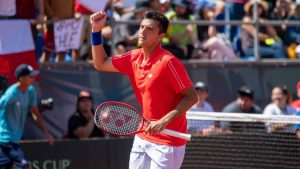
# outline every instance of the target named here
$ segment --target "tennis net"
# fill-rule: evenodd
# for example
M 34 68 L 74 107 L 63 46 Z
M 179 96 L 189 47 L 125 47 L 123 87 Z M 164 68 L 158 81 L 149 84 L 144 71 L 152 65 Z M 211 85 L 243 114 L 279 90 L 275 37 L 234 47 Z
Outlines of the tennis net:
M 296 129 L 295 124 L 300 124 L 300 116 L 284 115 L 272 116 L 268 116 L 260 114 L 253 114 L 206 112 L 188 112 L 187 114 L 189 131 L 192 135 L 192 139 L 187 145 L 185 157 L 182 167 L 182 169 L 190 169 L 194 168 L 205 169 L 300 169 L 300 139 L 296 135 L 297 127 Z

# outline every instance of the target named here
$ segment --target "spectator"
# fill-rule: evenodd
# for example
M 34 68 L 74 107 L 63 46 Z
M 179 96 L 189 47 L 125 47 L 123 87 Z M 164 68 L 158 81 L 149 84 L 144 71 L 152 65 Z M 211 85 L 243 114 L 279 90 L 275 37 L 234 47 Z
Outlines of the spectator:
M 271 98 L 272 102 L 266 106 L 263 112 L 263 114 L 268 115 L 294 115 L 296 114 L 296 110 L 292 107 L 289 105 L 291 100 L 291 98 L 290 94 L 288 90 L 285 86 L 277 86 L 272 89 L 272 93 Z M 283 131 L 289 131 L 293 130 L 293 129 L 292 125 L 288 124 L 278 124 L 267 122 L 266 124 L 266 128 L 268 132 Z
M 189 109 L 189 112 L 196 112 L 194 113 L 201 112 L 214 112 L 214 110 L 210 103 L 207 100 L 209 93 L 208 86 L 204 83 L 199 81 L 193 85 L 196 90 L 198 95 L 198 102 Z M 203 133 L 203 129 L 213 128 L 214 126 L 214 121 L 206 121 L 192 120 L 188 120 L 188 131 L 196 134 L 203 135 L 206 133 Z
M 16 0 L 0 0 L 0 19 L 11 19 L 15 17 L 16 15 Z
M 192 24 L 170 24 L 166 36 L 167 37 L 163 39 L 163 47 L 165 48 L 174 54 L 181 59 L 189 59 L 192 55 L 193 51 L 196 46 L 199 46 L 199 42 L 197 38 L 197 34 L 196 25 Z M 195 15 L 194 15 L 192 10 L 190 9 L 191 5 L 190 1 L 186 0 L 174 0 L 173 3 L 173 8 L 168 11 L 165 15 L 170 21 L 175 20 L 191 20 L 189 21 L 195 20 Z
M 73 0 L 46 0 L 44 6 L 45 4 L 45 14 L 47 18 L 47 20 L 52 22 L 51 24 L 47 24 L 47 30 L 44 35 L 44 40 L 43 53 L 40 59 L 40 62 L 48 62 L 52 55 L 56 54 L 55 62 L 60 62 L 65 60 L 66 53 L 67 51 L 63 52 L 59 52 L 55 53 L 54 34 L 54 22 L 66 19 L 70 19 L 74 17 L 74 12 L 73 8 L 74 4 Z
M 233 20 L 242 20 L 243 16 L 245 15 L 244 6 L 249 0 L 226 0 L 226 5 L 228 13 L 229 18 L 228 19 L 232 21 Z M 238 32 L 237 30 L 237 26 L 230 25 L 229 27 L 230 37 L 229 35 L 231 42 L 235 36 L 236 36 Z
M 193 56 L 195 58 L 202 58 L 218 60 L 234 59 L 238 58 L 234 52 L 232 48 L 231 42 L 226 38 L 225 34 L 221 33 L 218 32 L 216 26 L 212 25 L 208 25 L 210 26 L 197 26 L 197 33 L 200 44 L 195 52 Z M 214 21 L 217 14 L 215 12 L 215 8 L 216 4 L 207 0 L 202 0 L 198 5 L 197 3 L 198 9 L 198 11 L 199 19 L 203 20 Z
M 275 6 L 270 13 L 270 19 L 273 20 L 287 20 L 290 16 L 292 10 L 291 9 L 292 4 L 292 0 L 276 0 L 275 5 Z M 286 28 L 287 27 L 286 24 L 283 23 L 282 25 L 278 26 L 274 26 L 275 29 L 279 37 L 279 38 L 283 40 L 285 36 Z
M 246 86 L 242 86 L 238 91 L 238 95 L 237 99 L 226 106 L 224 107 L 223 112 L 226 113 L 246 113 L 257 114 L 261 114 L 262 112 L 260 107 L 254 103 L 254 91 L 248 87 Z M 264 128 L 263 124 L 259 123 L 247 122 L 221 122 L 221 127 L 225 129 L 233 132 L 237 132 L 253 130 L 262 129 Z
M 139 30 L 139 26 L 137 25 L 130 25 L 122 24 L 117 27 L 117 28 L 118 35 L 115 37 L 120 39 L 115 39 L 116 43 L 116 50 L 123 44 L 120 42 L 123 42 L 124 46 L 122 47 L 127 49 L 125 50 L 128 51 L 136 47 L 137 46 Z M 148 11 L 150 8 L 150 4 L 148 0 L 139 0 L 141 1 L 137 1 L 134 12 L 132 13 L 125 14 L 121 16 L 120 20 L 126 21 L 127 20 L 141 20 L 143 16 L 144 12 Z
M 259 50 L 261 58 L 286 58 L 286 54 L 281 40 L 277 34 L 273 26 L 269 25 L 265 26 L 260 26 L 259 29 L 258 37 L 259 41 Z M 241 29 L 241 40 L 243 52 L 248 56 L 254 56 L 254 38 L 256 30 L 255 26 L 250 24 L 242 24 Z M 260 23 L 264 22 L 265 19 L 266 21 L 266 13 L 268 10 L 268 3 L 263 0 L 250 0 L 245 4 L 244 9 L 246 13 L 246 15 L 243 19 L 244 22 L 251 22 L 253 19 L 253 7 L 256 2 L 257 4 L 257 12 L 258 18 Z
M 99 129 L 95 126 L 93 118 L 94 113 L 93 106 L 93 100 L 91 95 L 89 91 L 85 90 L 81 90 L 79 93 L 77 100 L 75 113 L 69 118 L 68 125 L 68 130 L 67 137 L 70 138 L 77 139 L 81 139 L 93 137 L 103 137 L 104 133 Z
M 291 26 L 287 27 L 285 37 L 285 41 L 288 47 L 287 49 L 289 57 L 292 58 L 300 58 L 300 27 L 299 25 L 297 26 Z M 292 21 L 299 21 L 300 19 L 300 0 L 296 0 L 295 5 L 295 9 L 293 13 L 289 19 L 287 20 Z
M 32 85 L 35 77 L 39 72 L 28 65 L 24 64 L 17 66 L 15 74 L 18 81 L 14 84 L 10 86 L 0 98 L 0 149 L 1 147 L 0 156 L 0 168 L 11 168 L 14 163 L 18 168 L 26 169 L 29 168 L 29 161 L 25 157 L 23 152 L 18 144 L 22 136 L 24 128 L 25 121 L 29 110 L 33 113 L 35 120 L 39 126 L 43 131 L 51 144 L 54 144 L 54 139 L 45 126 L 44 121 L 41 115 L 37 106 L 37 97 L 35 89 Z
M 298 99 L 293 101 L 291 104 L 291 106 L 295 109 L 297 110 L 295 111 L 300 111 L 300 81 L 298 81 L 296 87 L 297 93 L 297 97 Z

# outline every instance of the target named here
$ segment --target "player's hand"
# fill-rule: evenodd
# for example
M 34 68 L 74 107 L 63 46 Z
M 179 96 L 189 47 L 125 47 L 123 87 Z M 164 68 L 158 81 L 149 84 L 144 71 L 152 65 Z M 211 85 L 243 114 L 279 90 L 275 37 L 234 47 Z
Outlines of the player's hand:
M 95 13 L 90 16 L 90 23 L 92 28 L 92 32 L 97 32 L 102 31 L 100 30 L 104 27 L 106 20 L 107 16 L 106 12 L 102 11 Z
M 151 123 L 147 128 L 145 131 L 146 134 L 157 134 L 164 129 L 165 129 L 165 128 L 167 124 L 167 123 L 160 120 L 156 121 L 151 122 Z

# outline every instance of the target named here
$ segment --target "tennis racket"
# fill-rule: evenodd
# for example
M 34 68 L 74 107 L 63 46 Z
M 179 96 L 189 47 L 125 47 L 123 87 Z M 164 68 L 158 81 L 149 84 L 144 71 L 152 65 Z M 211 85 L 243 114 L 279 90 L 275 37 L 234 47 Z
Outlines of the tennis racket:
M 103 130 L 108 133 L 115 135 L 124 136 L 128 136 L 136 134 L 141 132 L 145 132 L 142 129 L 144 125 L 147 125 L 151 123 L 142 117 L 142 115 L 133 107 L 125 103 L 119 102 L 109 101 L 111 102 L 105 102 L 101 104 L 98 106 L 94 115 L 94 121 L 97 127 Z M 183 139 L 190 141 L 191 137 L 191 135 L 167 129 L 165 129 L 160 132 L 162 133 L 171 136 Z

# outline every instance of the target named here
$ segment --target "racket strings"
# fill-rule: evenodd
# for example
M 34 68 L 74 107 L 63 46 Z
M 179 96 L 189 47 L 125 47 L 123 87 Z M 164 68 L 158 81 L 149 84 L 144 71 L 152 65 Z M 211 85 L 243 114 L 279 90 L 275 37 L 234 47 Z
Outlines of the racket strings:
M 139 129 L 141 120 L 142 120 L 140 115 L 133 109 L 127 106 L 120 104 L 106 104 L 108 105 L 104 105 L 96 110 L 96 112 L 95 121 L 97 126 L 110 133 L 115 134 L 122 135 L 126 135 L 134 132 L 138 130 Z

